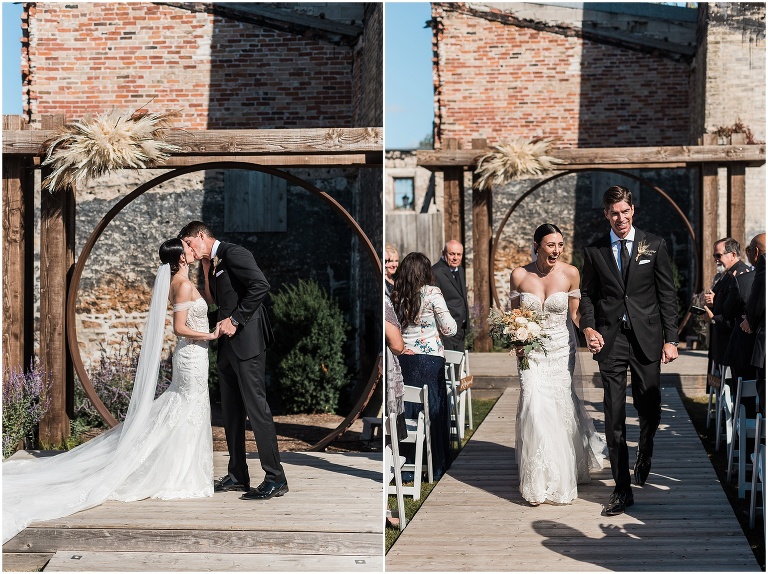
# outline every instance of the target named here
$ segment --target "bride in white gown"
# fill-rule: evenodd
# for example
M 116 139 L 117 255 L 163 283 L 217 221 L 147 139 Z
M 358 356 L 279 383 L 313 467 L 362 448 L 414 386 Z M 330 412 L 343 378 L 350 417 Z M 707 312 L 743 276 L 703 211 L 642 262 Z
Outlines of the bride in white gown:
M 589 482 L 591 470 L 600 470 L 607 451 L 604 439 L 595 432 L 594 425 L 575 392 L 572 380 L 575 344 L 568 325 L 570 319 L 578 325 L 577 315 L 580 297 L 578 269 L 559 260 L 564 245 L 562 233 L 554 224 L 543 224 L 534 233 L 534 261 L 525 267 L 516 268 L 511 275 L 510 304 L 512 308 L 523 307 L 531 309 L 542 317 L 543 334 L 548 335 L 543 344 L 546 353 L 534 349 L 528 356 L 530 368 L 520 371 L 521 392 L 518 409 L 516 433 L 516 456 L 519 472 L 521 496 L 533 506 L 543 503 L 568 504 L 577 497 L 577 484 Z
M 32 522 L 63 517 L 100 504 L 107 500 L 132 501 L 148 498 L 173 499 L 213 496 L 212 440 L 208 388 L 208 341 L 219 337 L 218 330 L 209 333 L 206 303 L 189 279 L 187 261 L 195 260 L 188 247 L 177 238 L 164 242 L 160 249 L 161 266 L 157 273 L 131 398 L 125 421 L 73 450 L 51 457 L 3 462 L 3 544 Z M 179 338 L 173 357 L 172 384 L 154 401 L 165 328 L 169 293 L 174 312 L 174 332 Z

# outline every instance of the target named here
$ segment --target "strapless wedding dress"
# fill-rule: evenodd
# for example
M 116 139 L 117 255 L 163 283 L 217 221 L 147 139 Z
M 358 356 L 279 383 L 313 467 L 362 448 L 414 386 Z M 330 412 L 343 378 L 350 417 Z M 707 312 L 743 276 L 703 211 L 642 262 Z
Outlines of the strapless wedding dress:
M 521 293 L 520 306 L 534 310 L 542 317 L 543 334 L 549 336 L 543 342 L 546 352 L 534 350 L 528 355 L 530 368 L 520 371 L 520 397 L 517 416 L 516 455 L 520 480 L 520 492 L 525 500 L 536 503 L 547 502 L 565 505 L 577 497 L 577 484 L 589 482 L 591 470 L 599 470 L 607 453 L 606 441 L 595 432 L 592 422 L 574 391 L 569 364 L 571 349 L 567 320 L 569 311 L 569 297 L 579 297 L 581 293 L 577 290 L 570 292 L 555 292 L 543 302 L 533 293 Z
M 52 457 L 3 462 L 3 543 L 12 538 L 32 522 L 63 517 L 100 504 L 107 500 L 132 501 L 148 498 L 175 499 L 213 496 L 213 471 L 210 405 L 208 390 L 208 343 L 179 337 L 173 357 L 172 382 L 166 391 L 153 402 L 145 418 L 130 427 L 131 439 L 120 441 L 126 423 L 122 423 L 72 450 Z M 196 331 L 209 333 L 206 301 L 201 298 L 195 301 L 174 306 L 174 310 L 188 309 L 187 326 Z

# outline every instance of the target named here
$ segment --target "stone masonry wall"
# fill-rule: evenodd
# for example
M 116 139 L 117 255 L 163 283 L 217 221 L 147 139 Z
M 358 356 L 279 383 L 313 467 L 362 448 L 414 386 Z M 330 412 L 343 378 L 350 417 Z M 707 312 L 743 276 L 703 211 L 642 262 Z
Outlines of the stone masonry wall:
M 434 41 L 438 56 L 435 75 L 435 141 L 438 148 L 446 138 L 458 138 L 465 149 L 471 147 L 471 138 L 486 138 L 490 145 L 515 136 L 531 137 L 539 135 L 559 138 L 559 147 L 596 147 L 688 144 L 689 71 L 686 63 L 563 34 L 559 34 L 511 25 L 468 14 L 464 3 L 434 3 L 432 15 L 435 22 Z

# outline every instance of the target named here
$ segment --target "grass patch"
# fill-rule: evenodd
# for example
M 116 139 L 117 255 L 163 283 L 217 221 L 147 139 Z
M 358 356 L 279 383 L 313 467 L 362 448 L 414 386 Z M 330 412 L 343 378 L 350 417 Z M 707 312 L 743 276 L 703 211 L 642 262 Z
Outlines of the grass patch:
M 754 529 L 749 529 L 749 491 L 745 499 L 739 499 L 735 479 L 731 484 L 727 480 L 727 449 L 724 442 L 719 451 L 714 451 L 715 425 L 713 419 L 708 430 L 706 428 L 706 423 L 708 396 L 696 396 L 690 397 L 682 395 L 684 405 L 698 435 L 716 472 L 719 481 L 738 520 L 760 566 L 764 571 L 766 564 L 765 557 L 766 547 L 763 524 L 759 515 L 756 519 Z
M 474 433 L 494 406 L 498 398 L 488 399 L 479 399 L 473 398 L 472 403 L 472 408 L 474 429 L 466 429 L 462 447 L 464 446 Z M 404 504 L 408 523 L 417 512 L 437 483 L 428 483 L 422 480 L 421 491 L 421 497 L 418 501 L 408 496 L 404 497 Z M 401 532 L 399 528 L 387 525 L 385 529 L 385 553 L 388 552 L 399 536 Z M 388 508 L 395 509 L 397 508 L 396 496 L 393 495 L 388 497 Z M 457 455 L 454 447 L 452 455 L 454 459 Z M 411 486 L 414 483 L 406 483 Z

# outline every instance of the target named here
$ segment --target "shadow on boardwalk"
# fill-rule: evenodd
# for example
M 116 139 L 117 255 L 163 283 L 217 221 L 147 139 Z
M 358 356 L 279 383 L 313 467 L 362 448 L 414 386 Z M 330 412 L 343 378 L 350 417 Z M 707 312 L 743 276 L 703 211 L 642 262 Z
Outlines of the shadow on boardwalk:
M 570 505 L 529 506 L 519 494 L 514 449 L 518 390 L 509 387 L 386 556 L 386 571 L 761 571 L 675 388 L 662 389 L 662 421 L 657 436 L 652 472 L 645 487 L 634 487 L 635 504 L 622 516 L 602 517 L 600 513 L 614 486 L 609 467 L 593 475 L 591 483 L 579 486 L 579 497 Z M 602 392 L 591 388 L 587 398 L 599 431 L 602 426 Z M 638 431 L 637 418 L 627 417 L 630 458 L 634 456 Z M 629 399 L 628 414 L 635 415 Z

